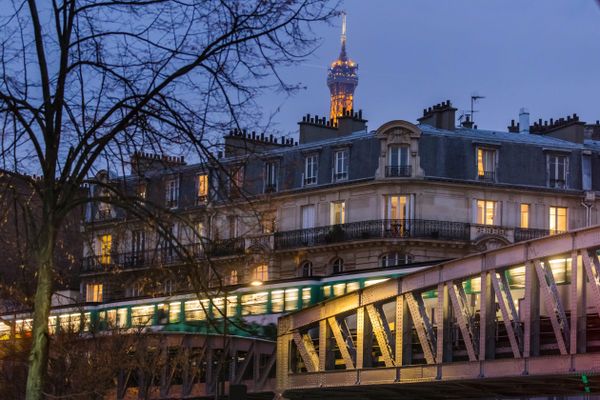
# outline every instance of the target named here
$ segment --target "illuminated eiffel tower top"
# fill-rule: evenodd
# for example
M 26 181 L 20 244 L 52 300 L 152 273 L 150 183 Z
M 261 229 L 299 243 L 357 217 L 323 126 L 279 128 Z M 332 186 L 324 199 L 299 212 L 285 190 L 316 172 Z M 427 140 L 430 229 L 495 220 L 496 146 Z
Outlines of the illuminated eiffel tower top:
M 332 123 L 336 123 L 338 118 L 344 114 L 344 110 L 349 111 L 353 109 L 353 103 L 354 91 L 358 83 L 358 78 L 357 73 L 358 65 L 348 58 L 346 51 L 346 14 L 342 13 L 341 49 L 339 57 L 331 65 L 328 72 L 327 83 L 330 90 L 330 98 L 331 102 L 330 111 L 330 118 Z

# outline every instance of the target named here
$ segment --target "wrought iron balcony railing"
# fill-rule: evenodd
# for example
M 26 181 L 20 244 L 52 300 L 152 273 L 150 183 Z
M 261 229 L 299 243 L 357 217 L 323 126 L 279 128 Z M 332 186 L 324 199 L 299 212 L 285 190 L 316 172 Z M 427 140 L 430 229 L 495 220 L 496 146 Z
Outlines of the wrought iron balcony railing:
M 566 188 L 566 183 L 565 179 L 549 179 L 550 187 L 554 188 L 558 188 L 562 189 Z
M 83 272 L 99 272 L 111 270 L 115 268 L 128 269 L 135 269 L 155 266 L 179 264 L 185 263 L 191 260 L 199 260 L 206 259 L 210 257 L 223 257 L 243 254 L 245 250 L 245 243 L 242 237 L 233 239 L 190 244 L 177 247 L 173 246 L 158 247 L 153 249 L 119 253 L 114 252 L 109 255 L 97 255 L 85 257 L 82 266 Z
M 394 238 L 422 238 L 465 241 L 469 239 L 469 224 L 456 222 L 410 219 L 412 220 L 377 220 L 357 222 L 275 233 L 274 241 L 276 250 L 327 244 L 358 240 Z
M 412 176 L 412 166 L 408 165 L 397 165 L 395 166 L 386 166 L 385 172 L 385 176 L 388 177 L 408 177 Z
M 479 181 L 488 182 L 495 182 L 495 171 L 483 171 L 483 173 L 477 176 Z

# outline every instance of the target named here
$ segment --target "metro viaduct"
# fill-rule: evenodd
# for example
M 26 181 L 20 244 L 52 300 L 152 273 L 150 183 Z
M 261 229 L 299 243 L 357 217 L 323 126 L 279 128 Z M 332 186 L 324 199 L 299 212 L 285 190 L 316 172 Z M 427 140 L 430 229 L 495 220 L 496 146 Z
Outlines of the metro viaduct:
M 277 343 L 277 388 L 284 398 L 294 399 L 352 398 L 361 399 L 444 399 L 591 395 L 600 393 L 600 319 L 600 225 L 503 247 L 444 263 L 336 298 L 280 318 Z

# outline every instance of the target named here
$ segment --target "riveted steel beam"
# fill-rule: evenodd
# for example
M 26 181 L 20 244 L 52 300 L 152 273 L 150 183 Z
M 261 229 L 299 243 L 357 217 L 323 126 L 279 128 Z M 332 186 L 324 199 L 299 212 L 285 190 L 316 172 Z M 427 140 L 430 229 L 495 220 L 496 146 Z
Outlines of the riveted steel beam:
M 391 367 L 395 366 L 392 354 L 393 354 L 390 344 L 390 340 L 391 336 L 389 328 L 386 321 L 379 308 L 372 304 L 366 305 L 366 310 L 372 325 L 375 338 L 377 341 L 386 367 Z
M 463 287 L 462 282 L 448 282 L 447 287 L 452 304 L 455 316 L 464 341 L 468 356 L 470 361 L 477 361 L 477 356 L 476 349 L 478 348 L 473 327 L 473 316 L 467 301 L 466 295 Z
M 588 250 L 582 252 L 582 259 L 587 277 L 590 284 L 589 287 L 591 294 L 591 298 L 594 308 L 600 317 L 600 262 L 596 253 L 596 249 L 590 251 Z
M 301 334 L 296 331 L 293 334 L 293 340 L 296 345 L 308 372 L 315 372 L 319 371 L 319 356 L 316 351 L 313 344 L 312 340 L 308 334 Z
M 354 364 L 348 348 L 348 346 L 340 328 L 337 318 L 331 317 L 327 319 L 334 339 L 340 352 L 346 366 L 346 369 L 354 369 Z
M 407 293 L 405 296 L 410 312 L 421 346 L 422 347 L 427 364 L 435 364 L 436 362 L 435 352 L 437 348 L 436 338 L 433 332 L 433 328 L 425 309 L 422 297 L 420 293 L 416 295 L 413 293 Z
M 504 271 L 491 273 L 491 280 L 497 300 L 498 302 L 513 354 L 515 358 L 521 358 L 521 353 L 519 345 L 518 333 L 519 319 L 515 309 L 510 290 Z
M 570 339 L 569 326 L 564 309 L 557 290 L 556 285 L 550 264 L 547 259 L 543 262 L 539 259 L 534 261 L 535 268 L 538 276 L 541 291 L 547 311 L 549 315 L 559 350 L 562 355 L 568 354 L 567 346 Z

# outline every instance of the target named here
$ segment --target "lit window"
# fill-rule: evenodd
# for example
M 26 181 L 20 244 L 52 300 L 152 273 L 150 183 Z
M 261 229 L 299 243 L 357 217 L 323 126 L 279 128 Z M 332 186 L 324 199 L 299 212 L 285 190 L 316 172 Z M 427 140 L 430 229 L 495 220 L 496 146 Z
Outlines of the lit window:
M 482 200 L 477 200 L 477 214 L 476 223 L 483 225 L 500 225 L 500 221 L 499 214 L 498 205 L 496 201 Z
M 264 193 L 268 193 L 277 191 L 277 162 L 273 161 L 265 163 L 265 182 Z
M 268 292 L 261 292 L 259 293 L 255 293 L 243 295 L 241 298 L 242 311 L 242 315 L 252 315 L 265 314 L 267 311 L 268 296 Z
M 171 323 L 175 323 L 179 322 L 181 309 L 181 303 L 179 302 L 173 302 L 169 304 L 169 322 Z
M 298 289 L 286 289 L 285 292 L 285 310 L 288 311 L 296 310 L 298 307 Z
M 336 258 L 332 263 L 332 272 L 333 274 L 337 274 L 343 272 L 344 268 L 344 263 L 342 258 Z
M 104 234 L 99 237 L 100 251 L 100 264 L 107 265 L 111 263 L 112 238 L 112 234 Z
M 488 181 L 493 182 L 495 179 L 496 157 L 496 151 L 491 149 L 479 148 L 477 150 L 477 167 L 478 179 L 484 181 Z
M 310 155 L 305 158 L 305 165 L 304 180 L 303 184 L 306 185 L 316 184 L 317 182 L 318 160 L 317 155 Z
M 227 217 L 228 225 L 229 239 L 233 239 L 237 237 L 237 220 L 236 216 L 231 215 Z
M 360 287 L 360 286 L 359 282 L 348 282 L 346 288 L 346 293 L 347 293 L 358 290 Z
M 166 182 L 166 193 L 165 191 L 166 206 L 170 208 L 178 208 L 179 186 L 179 179 L 171 179 Z
M 208 196 L 208 186 L 209 184 L 208 175 L 204 174 L 197 176 L 197 201 L 198 203 L 202 203 L 206 201 Z
M 49 316 L 48 321 L 48 326 L 49 334 L 51 334 L 52 335 L 56 333 L 57 323 L 57 316 Z M 8 327 L 7 332 L 9 335 L 11 330 L 10 325 L 5 325 L 4 323 L 0 323 L 0 340 L 5 340 L 3 337 L 3 329 L 4 331 Z
M 209 304 L 209 300 L 191 300 L 184 303 L 185 317 L 186 321 L 192 321 L 205 320 L 207 313 Z
M 271 310 L 274 314 L 275 313 L 283 312 L 284 308 L 284 294 L 285 294 L 284 290 L 275 290 L 271 292 Z
M 139 306 L 131 308 L 131 322 L 133 326 L 142 326 L 151 325 L 154 314 L 154 305 L 148 306 Z
M 253 276 L 253 281 L 265 282 L 269 279 L 268 266 L 269 265 L 263 264 L 255 267 L 253 271 L 252 278 Z
M 267 212 L 262 214 L 260 221 L 262 228 L 262 233 L 267 234 L 274 233 L 276 229 L 276 219 L 273 212 Z
M 159 324 L 167 324 L 169 321 L 169 306 L 168 304 L 160 303 L 162 304 L 157 304 L 156 313 L 156 322 Z
M 409 146 L 399 146 L 395 145 L 390 147 L 388 153 L 388 163 L 386 167 L 386 177 L 407 177 L 411 176 L 412 172 L 409 160 Z
M 336 201 L 338 202 L 333 202 L 332 201 L 330 210 L 331 220 L 331 225 L 335 225 L 344 224 L 345 222 L 345 202 L 343 201 Z
M 302 291 L 302 307 L 306 307 L 310 305 L 311 304 L 312 292 L 311 288 L 303 288 Z
M 567 157 L 560 155 L 548 155 L 548 166 L 549 186 L 555 188 L 566 188 L 567 186 L 566 182 L 567 172 Z
M 147 187 L 145 183 L 140 183 L 137 189 L 139 198 L 144 199 L 146 199 L 147 193 Z
M 331 286 L 328 285 L 323 287 L 323 295 L 325 299 L 329 298 L 331 295 Z
M 311 277 L 313 274 L 313 267 L 312 262 L 308 261 L 305 261 L 305 262 L 301 264 L 301 269 L 300 267 L 302 277 Z
M 521 204 L 520 207 L 520 227 L 523 228 L 529 228 L 530 226 L 529 220 L 530 210 L 530 205 L 528 204 Z
M 333 285 L 333 293 L 334 297 L 340 296 L 346 293 L 346 284 L 344 283 L 339 283 L 341 284 L 337 284 Z
M 128 309 L 126 308 L 121 308 L 117 310 L 117 316 L 116 320 L 117 324 L 116 326 L 120 328 L 123 328 L 127 326 L 128 322 Z
M 567 230 L 567 208 L 563 207 L 556 207 L 552 206 L 549 210 L 549 225 L 550 233 L 554 234 L 568 231 Z
M 339 150 L 334 153 L 334 181 L 340 181 L 348 179 L 348 165 L 349 163 L 348 150 Z
M 103 300 L 103 285 L 101 284 L 91 283 L 93 284 L 87 284 L 86 287 L 86 301 L 89 302 L 102 302 Z
M 236 270 L 232 270 L 229 272 L 228 281 L 228 285 L 237 285 L 238 283 L 238 271 Z
M 236 314 L 237 302 L 237 296 L 228 296 L 227 299 L 227 306 L 225 311 L 223 308 L 224 298 L 213 298 L 213 304 L 216 309 L 212 312 L 216 318 L 222 318 L 224 313 L 226 317 L 231 317 Z M 225 313 L 226 310 L 226 315 Z

